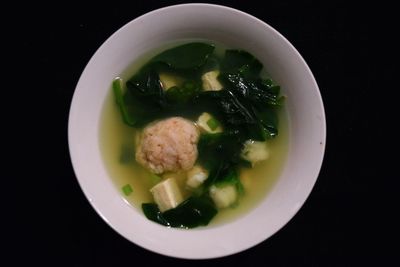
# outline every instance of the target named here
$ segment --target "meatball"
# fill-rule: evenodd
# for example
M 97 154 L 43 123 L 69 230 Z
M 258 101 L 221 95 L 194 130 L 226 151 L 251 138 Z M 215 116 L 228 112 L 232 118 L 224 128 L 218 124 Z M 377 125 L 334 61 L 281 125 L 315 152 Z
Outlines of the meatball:
M 136 151 L 136 161 L 154 173 L 159 174 L 169 171 L 174 172 L 181 170 L 188 170 L 192 168 L 197 158 L 197 144 L 199 137 L 199 133 L 197 128 L 194 123 L 180 117 L 174 117 L 153 123 L 144 129 Z

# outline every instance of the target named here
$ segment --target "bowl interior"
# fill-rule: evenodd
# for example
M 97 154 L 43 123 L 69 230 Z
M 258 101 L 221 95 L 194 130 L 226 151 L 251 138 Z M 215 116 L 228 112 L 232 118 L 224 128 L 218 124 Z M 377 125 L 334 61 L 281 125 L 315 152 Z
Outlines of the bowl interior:
M 177 257 L 194 259 L 220 257 L 238 252 L 258 244 L 273 234 L 289 221 L 304 203 L 316 180 L 321 166 L 325 145 L 325 119 L 323 106 L 317 85 L 311 72 L 303 59 L 291 44 L 275 30 L 263 22 L 242 12 L 226 7 L 204 4 L 189 4 L 169 7 L 154 11 L 137 18 L 123 27 L 114 34 L 99 48 L 86 67 L 78 83 L 71 106 L 69 122 L 69 142 L 72 161 L 77 178 L 86 196 L 99 215 L 114 229 L 120 234 L 138 245 L 161 254 Z M 242 217 L 230 223 L 215 227 L 189 230 L 169 229 L 151 222 L 135 209 L 126 204 L 109 177 L 102 161 L 99 146 L 99 129 L 101 110 L 112 80 L 126 70 L 138 57 L 165 44 L 186 39 L 208 39 L 246 50 L 255 55 L 263 63 L 265 68 L 274 80 L 281 85 L 283 93 L 288 97 L 286 102 L 289 119 L 290 142 L 288 158 L 281 176 L 271 191 L 257 207 Z

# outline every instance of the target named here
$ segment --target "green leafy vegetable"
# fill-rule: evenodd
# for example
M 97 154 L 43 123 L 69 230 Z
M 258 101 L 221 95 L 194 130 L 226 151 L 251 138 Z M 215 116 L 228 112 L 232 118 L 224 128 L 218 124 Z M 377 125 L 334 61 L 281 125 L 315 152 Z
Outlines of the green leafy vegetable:
M 148 219 L 163 225 L 167 226 L 171 226 L 169 222 L 166 220 L 165 220 L 163 215 L 159 209 L 156 203 L 143 203 L 142 205 L 142 209 L 145 215 Z
M 228 169 L 230 170 L 215 183 L 215 184 L 217 187 L 221 187 L 226 185 L 229 184 L 234 185 L 237 191 L 240 195 L 243 195 L 244 193 L 244 188 L 239 178 L 239 176 L 236 170 L 232 168 L 233 169 Z
M 152 67 L 145 66 L 141 71 L 130 79 L 126 84 L 128 89 L 124 97 L 125 108 L 132 119 L 134 117 L 134 123 L 129 126 L 139 127 L 143 126 L 159 117 L 166 104 L 165 96 L 157 73 Z
M 202 225 L 207 225 L 217 212 L 215 205 L 208 195 L 209 186 L 234 185 L 239 194 L 244 194 L 244 188 L 240 181 L 237 170 L 241 167 L 252 167 L 251 162 L 244 160 L 241 155 L 244 144 L 247 140 L 264 141 L 278 135 L 278 122 L 277 110 L 284 104 L 284 97 L 280 95 L 280 86 L 276 84 L 270 79 L 263 79 L 260 75 L 263 65 L 250 53 L 240 50 L 227 50 L 222 58 L 213 53 L 215 46 L 209 44 L 196 42 L 182 45 L 165 51 L 155 56 L 133 76 L 126 83 L 127 90 L 122 90 L 121 80 L 113 81 L 113 90 L 124 121 L 127 125 L 134 127 L 142 127 L 155 120 L 173 116 L 182 116 L 195 121 L 202 112 L 210 113 L 213 117 L 205 123 L 213 130 L 222 125 L 224 132 L 215 134 L 202 134 L 198 143 L 198 163 L 209 171 L 208 178 L 191 196 L 177 207 L 162 213 L 154 203 L 142 203 L 143 211 L 147 218 L 163 225 L 173 227 L 190 228 Z M 202 84 L 201 77 L 204 73 L 217 69 L 220 73 L 218 79 L 223 85 L 223 89 L 219 91 L 202 91 Z M 158 73 L 167 73 L 179 77 L 179 82 L 174 87 L 164 90 Z M 128 163 L 134 153 L 128 155 L 125 147 L 121 154 L 121 160 Z M 132 194 L 132 188 L 128 184 L 123 188 L 124 194 Z M 154 185 L 161 180 L 159 176 L 151 175 L 151 181 Z
M 198 145 L 199 157 L 198 159 L 201 165 L 209 170 L 209 176 L 204 185 L 205 189 L 214 184 L 223 183 L 229 181 L 233 184 L 237 182 L 232 182 L 236 176 L 237 180 L 238 191 L 242 192 L 240 182 L 236 174 L 236 169 L 239 165 L 246 164 L 241 158 L 240 154 L 243 147 L 243 141 L 240 133 L 237 131 L 224 131 L 223 133 L 213 134 L 205 134 L 201 135 Z
M 187 103 L 190 99 L 194 97 L 196 93 L 197 93 L 201 90 L 201 86 L 197 83 L 194 81 L 187 81 L 183 83 L 182 87 L 175 86 L 167 90 L 165 94 L 168 101 L 174 105 L 179 104 L 183 104 Z
M 261 79 L 254 80 L 246 78 L 240 74 L 222 74 L 220 79 L 230 88 L 241 95 L 243 97 L 249 99 L 252 104 L 258 105 L 265 106 L 266 104 L 272 106 L 281 106 L 281 101 L 279 95 L 280 87 L 275 86 L 269 87 L 262 83 Z M 275 93 L 278 92 L 278 94 Z
M 152 109 L 158 109 L 163 106 L 164 106 L 165 102 L 162 86 L 158 74 L 154 69 L 148 66 L 143 69 L 136 75 L 131 78 L 127 83 L 127 87 L 132 96 L 139 98 L 147 104 L 149 104 Z
M 225 55 L 222 61 L 221 66 L 221 72 L 226 73 L 240 73 L 246 77 L 254 77 L 258 76 L 260 72 L 263 67 L 262 63 L 257 60 L 254 56 L 247 52 L 242 50 L 226 50 Z
M 159 61 L 166 56 L 190 50 L 191 54 L 201 55 L 210 44 L 190 43 L 164 52 L 157 56 L 127 82 L 127 92 L 122 96 L 122 90 L 116 91 L 118 100 L 124 120 L 129 126 L 141 127 L 154 120 L 176 115 L 186 114 L 188 118 L 193 118 L 205 111 L 216 115 L 218 121 L 227 129 L 241 129 L 242 136 L 246 135 L 247 139 L 252 139 L 262 141 L 277 134 L 276 124 L 264 119 L 269 116 L 266 112 L 275 112 L 275 110 L 265 110 L 266 106 L 278 107 L 282 104 L 283 98 L 279 96 L 280 87 L 273 84 L 271 80 L 261 80 L 258 76 L 259 72 L 262 67 L 261 63 L 250 54 L 239 50 L 228 50 L 221 63 L 221 70 L 225 71 L 220 74 L 219 78 L 224 84 L 225 89 L 217 92 L 201 92 L 200 80 L 193 75 L 180 86 L 176 86 L 165 91 L 162 88 L 157 71 L 165 67 L 159 65 Z M 205 61 L 210 67 L 219 65 L 217 57 L 213 56 Z M 243 73 L 244 68 L 248 69 L 252 74 Z
M 190 228 L 207 225 L 215 215 L 216 215 L 217 211 L 211 199 L 208 196 L 204 195 L 199 197 L 190 197 L 175 208 L 168 210 L 163 213 L 160 212 L 156 204 L 152 203 L 146 203 L 142 204 L 142 209 L 146 217 L 151 220 L 163 225 L 173 227 L 186 228 Z
M 220 107 L 221 105 L 222 110 L 226 116 L 227 122 L 231 124 L 236 125 L 247 123 L 256 123 L 256 120 L 250 108 L 244 99 L 240 99 L 238 95 L 232 91 L 228 90 L 224 90 L 221 96 Z
M 272 80 L 270 79 L 264 79 L 266 80 L 262 80 L 263 85 L 269 87 L 275 86 L 274 85 L 274 84 Z M 276 93 L 279 94 L 279 91 Z
M 230 162 L 235 163 L 239 162 L 240 156 L 240 152 L 243 145 L 240 136 L 237 131 L 231 132 L 226 130 L 226 132 L 214 134 L 205 134 L 201 135 L 198 144 L 199 160 L 202 166 L 204 166 L 210 170 L 215 168 L 224 163 L 226 164 Z
M 151 61 L 164 63 L 170 67 L 174 69 L 186 69 L 186 70 L 199 68 L 206 62 L 207 58 L 211 55 L 215 48 L 213 44 L 199 43 L 190 43 L 178 46 L 171 49 L 165 51 L 154 57 Z
M 217 70 L 220 68 L 220 60 L 215 54 L 211 54 L 207 59 L 205 63 L 202 68 L 202 73 L 205 73 L 210 71 Z
M 272 138 L 278 135 L 278 118 L 276 113 L 271 108 L 265 107 L 263 108 L 265 109 L 255 109 L 254 107 L 254 111 L 257 115 L 262 126 L 263 132 L 264 130 L 264 135 L 266 139 Z
M 262 130 L 259 124 L 259 120 L 254 113 L 251 105 L 247 99 L 227 88 L 223 90 L 215 92 L 201 92 L 196 99 L 196 103 L 202 106 L 210 105 L 207 112 L 208 112 L 214 115 L 227 131 L 233 132 L 240 137 L 240 141 L 243 142 L 248 139 L 263 141 L 264 139 Z
M 236 103 L 243 103 L 236 109 L 243 114 L 248 114 L 247 118 L 251 118 L 253 120 L 244 120 L 245 117 L 241 116 L 230 116 L 228 121 L 234 124 L 239 124 L 248 123 L 244 126 L 247 130 L 251 139 L 259 141 L 275 137 L 278 133 L 278 120 L 275 109 L 282 106 L 284 98 L 280 94 L 280 87 L 273 84 L 271 80 L 262 80 L 259 78 L 246 78 L 239 73 L 233 74 L 226 73 L 220 75 L 220 79 L 226 86 L 226 90 L 231 92 L 232 95 L 236 96 Z
M 117 104 L 119 107 L 122 115 L 123 121 L 127 124 L 131 126 L 134 126 L 136 123 L 135 119 L 130 115 L 126 107 L 126 103 L 124 101 L 123 95 L 121 82 L 122 82 L 120 78 L 117 78 L 113 81 L 112 86 L 114 94 Z

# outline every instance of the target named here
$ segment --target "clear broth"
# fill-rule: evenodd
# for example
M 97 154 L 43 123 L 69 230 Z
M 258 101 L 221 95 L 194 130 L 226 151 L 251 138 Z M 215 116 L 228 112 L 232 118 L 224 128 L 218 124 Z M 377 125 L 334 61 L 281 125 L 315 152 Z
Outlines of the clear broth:
M 133 207 L 142 212 L 141 207 L 141 203 L 153 202 L 152 196 L 149 190 L 154 184 L 154 180 L 150 172 L 135 162 L 134 155 L 135 137 L 137 130 L 124 124 L 118 107 L 116 103 L 110 86 L 109 93 L 104 104 L 101 117 L 100 132 L 100 147 L 107 170 L 117 189 L 121 192 L 121 196 Z M 259 163 L 254 167 L 250 169 L 243 168 L 240 172 L 240 178 L 245 190 L 245 195 L 240 198 L 239 204 L 233 208 L 227 208 L 219 211 L 215 218 L 210 222 L 210 225 L 215 225 L 231 221 L 236 218 L 248 212 L 258 204 L 269 192 L 277 180 L 283 168 L 286 159 L 288 148 L 288 120 L 285 108 L 283 108 L 278 112 L 279 120 L 279 135 L 275 139 L 268 141 L 268 146 L 270 150 L 270 156 L 268 160 Z M 130 77 L 152 56 L 157 54 L 158 50 L 136 61 L 121 77 L 126 78 Z M 132 158 L 129 163 L 121 163 L 121 150 L 131 148 Z M 185 196 L 189 194 L 184 188 L 186 173 L 174 174 Z M 129 183 L 134 191 L 129 196 L 125 196 L 122 191 L 122 187 Z M 218 43 L 216 46 L 216 53 L 222 53 L 227 47 Z M 163 47 L 164 50 L 169 47 Z

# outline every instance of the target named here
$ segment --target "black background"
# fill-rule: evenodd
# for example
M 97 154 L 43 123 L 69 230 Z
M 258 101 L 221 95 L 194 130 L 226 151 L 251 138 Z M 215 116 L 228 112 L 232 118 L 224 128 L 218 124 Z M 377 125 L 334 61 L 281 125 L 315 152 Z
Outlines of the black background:
M 129 242 L 115 232 L 97 215 L 84 196 L 75 177 L 69 158 L 67 134 L 68 114 L 73 92 L 83 69 L 96 50 L 112 33 L 131 20 L 151 10 L 186 1 L 132 1 L 127 3 L 112 2 L 85 7 L 81 4 L 63 3 L 24 5 L 6 10 L 13 13 L 15 19 L 7 23 L 16 25 L 3 42 L 18 48 L 18 55 L 13 61 L 11 79 L 15 90 L 14 98 L 3 99 L 4 104 L 11 103 L 11 133 L 17 136 L 17 151 L 13 151 L 8 165 L 14 169 L 7 178 L 17 182 L 7 193 L 11 193 L 11 228 L 7 228 L 5 235 L 10 238 L 6 252 L 13 262 L 25 261 L 33 265 L 50 266 L 123 266 L 143 264 L 189 264 L 193 266 L 216 263 L 232 266 L 255 265 L 282 266 L 345 266 L 398 263 L 396 244 L 393 216 L 399 213 L 399 207 L 389 207 L 397 201 L 398 187 L 390 186 L 389 180 L 399 178 L 398 174 L 389 172 L 387 152 L 393 150 L 395 145 L 386 133 L 388 129 L 382 121 L 393 106 L 385 105 L 392 96 L 390 88 L 386 85 L 388 77 L 395 76 L 395 65 L 384 53 L 393 49 L 393 42 L 383 37 L 396 20 L 384 6 L 363 4 L 352 6 L 348 3 L 305 1 L 267 1 L 262 3 L 247 1 L 210 1 L 239 9 L 263 20 L 279 31 L 297 48 L 309 65 L 319 85 L 325 106 L 328 132 L 325 158 L 318 181 L 306 203 L 291 221 L 276 234 L 264 242 L 248 250 L 232 256 L 208 261 L 189 261 L 165 257 L 145 250 Z M 381 56 L 376 55 L 377 43 L 385 44 Z M 381 57 L 388 59 L 389 63 L 380 62 Z

